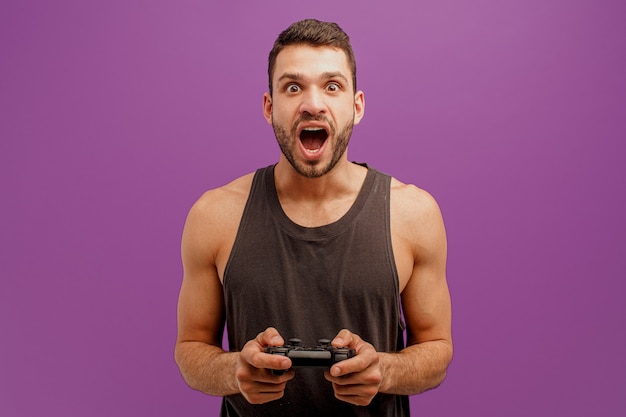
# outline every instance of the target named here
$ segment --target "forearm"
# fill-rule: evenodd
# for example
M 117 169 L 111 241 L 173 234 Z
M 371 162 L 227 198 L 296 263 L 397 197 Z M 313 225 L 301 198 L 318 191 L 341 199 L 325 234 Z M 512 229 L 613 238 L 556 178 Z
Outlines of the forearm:
M 414 395 L 435 388 L 442 383 L 445 378 L 448 366 L 452 358 L 452 344 L 447 341 L 431 341 L 409 346 L 398 353 L 380 353 L 380 362 L 383 374 L 383 378 L 380 389 L 381 392 L 404 395 Z
M 239 389 L 236 381 L 235 374 L 238 353 L 234 353 L 226 352 L 219 347 L 210 345 L 200 342 L 190 342 L 178 342 L 175 351 L 175 358 L 183 377 L 188 385 L 192 388 L 213 396 L 224 396 L 238 393 Z

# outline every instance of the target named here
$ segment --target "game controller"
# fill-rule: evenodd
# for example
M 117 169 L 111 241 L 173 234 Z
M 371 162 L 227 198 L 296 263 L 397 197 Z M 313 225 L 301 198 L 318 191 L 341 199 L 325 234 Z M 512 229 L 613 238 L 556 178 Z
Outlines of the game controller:
M 331 340 L 327 339 L 322 339 L 318 340 L 318 346 L 313 348 L 300 346 L 301 340 L 297 338 L 293 338 L 289 340 L 289 344 L 278 347 L 266 347 L 265 352 L 271 354 L 285 356 L 292 360 L 292 368 L 301 367 L 320 367 L 329 369 L 335 363 L 351 358 L 356 354 L 353 349 L 345 348 L 338 348 L 331 345 Z M 272 370 L 273 375 L 280 375 L 285 371 L 279 370 Z

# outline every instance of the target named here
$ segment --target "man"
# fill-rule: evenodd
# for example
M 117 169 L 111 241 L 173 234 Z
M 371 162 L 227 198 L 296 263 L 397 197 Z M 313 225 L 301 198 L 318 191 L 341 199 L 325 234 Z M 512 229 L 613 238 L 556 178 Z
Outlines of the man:
M 443 381 L 452 355 L 450 299 L 445 274 L 446 236 L 439 208 L 431 196 L 413 185 L 406 185 L 367 166 L 348 162 L 346 151 L 353 127 L 364 117 L 364 93 L 356 89 L 356 67 L 348 36 L 334 23 L 306 20 L 292 24 L 276 41 L 269 57 L 269 92 L 263 96 L 263 110 L 282 151 L 278 162 L 204 194 L 190 211 L 182 238 L 183 277 L 178 310 L 179 329 L 175 357 L 187 384 L 210 395 L 223 396 L 222 416 L 408 416 L 408 396 L 436 387 Z M 356 355 L 327 369 L 295 368 L 288 357 L 264 353 L 267 346 L 281 346 L 294 336 L 302 339 L 302 345 L 314 346 L 319 338 L 332 338 L 332 346 L 353 348 Z M 230 352 L 223 351 L 221 341 L 226 322 Z M 278 375 L 270 370 L 286 371 Z

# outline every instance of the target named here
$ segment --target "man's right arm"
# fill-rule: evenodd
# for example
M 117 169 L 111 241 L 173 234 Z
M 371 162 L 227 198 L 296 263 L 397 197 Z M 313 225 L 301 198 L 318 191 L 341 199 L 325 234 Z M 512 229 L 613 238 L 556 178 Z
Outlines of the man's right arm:
M 239 220 L 237 207 L 241 205 L 236 203 L 228 190 L 218 189 L 205 194 L 191 209 L 184 228 L 181 251 L 184 274 L 178 302 L 178 333 L 175 351 L 175 359 L 185 380 L 190 387 L 210 395 L 221 396 L 242 393 L 250 402 L 261 403 L 282 397 L 286 381 L 294 376 L 289 372 L 281 376 L 273 376 L 267 369 L 289 369 L 290 363 L 287 358 L 264 354 L 264 346 L 282 344 L 283 340 L 275 329 L 268 329 L 247 344 L 241 352 L 225 352 L 221 347 L 224 322 L 224 304 L 222 284 L 219 278 L 218 267 L 228 256 Z M 215 205 L 213 201 L 219 201 L 221 205 Z
M 213 395 L 223 396 L 238 392 L 234 374 L 237 353 L 227 353 L 222 350 L 223 316 L 223 303 L 222 287 L 216 268 L 216 260 L 221 239 L 220 231 L 213 225 L 219 214 L 212 206 L 211 202 L 214 197 L 219 197 L 222 193 L 216 190 L 207 193 L 192 207 L 188 215 L 182 236 L 181 251 L 184 275 L 179 295 L 177 316 L 178 320 L 178 333 L 175 351 L 175 358 L 184 379 L 191 388 Z

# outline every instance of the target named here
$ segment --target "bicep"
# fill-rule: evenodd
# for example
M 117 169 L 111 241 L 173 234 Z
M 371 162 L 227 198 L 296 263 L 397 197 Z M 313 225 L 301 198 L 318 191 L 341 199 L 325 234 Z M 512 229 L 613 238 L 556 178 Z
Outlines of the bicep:
M 186 275 L 181 286 L 178 303 L 178 342 L 197 341 L 221 347 L 221 339 L 224 325 L 223 306 L 223 298 L 221 294 L 221 285 L 217 278 L 213 279 L 206 277 L 190 277 Z
M 202 221 L 201 215 L 192 209 L 188 218 L 182 238 L 181 253 L 184 273 L 178 300 L 178 342 L 195 341 L 221 346 L 222 334 L 224 324 L 223 307 L 223 295 L 222 286 L 215 265 L 212 246 L 208 238 L 209 234 L 206 223 Z
M 403 310 L 407 327 L 407 345 L 437 340 L 451 341 L 451 305 L 449 292 L 445 277 L 423 268 L 419 268 L 409 282 L 402 294 Z
M 446 234 L 442 217 L 438 206 L 431 196 L 422 197 L 417 205 L 417 217 L 412 228 L 413 232 L 408 240 L 412 249 L 413 266 L 410 277 L 402 293 L 402 303 L 407 327 L 408 345 L 437 340 L 451 341 L 451 301 L 446 276 L 447 249 Z

